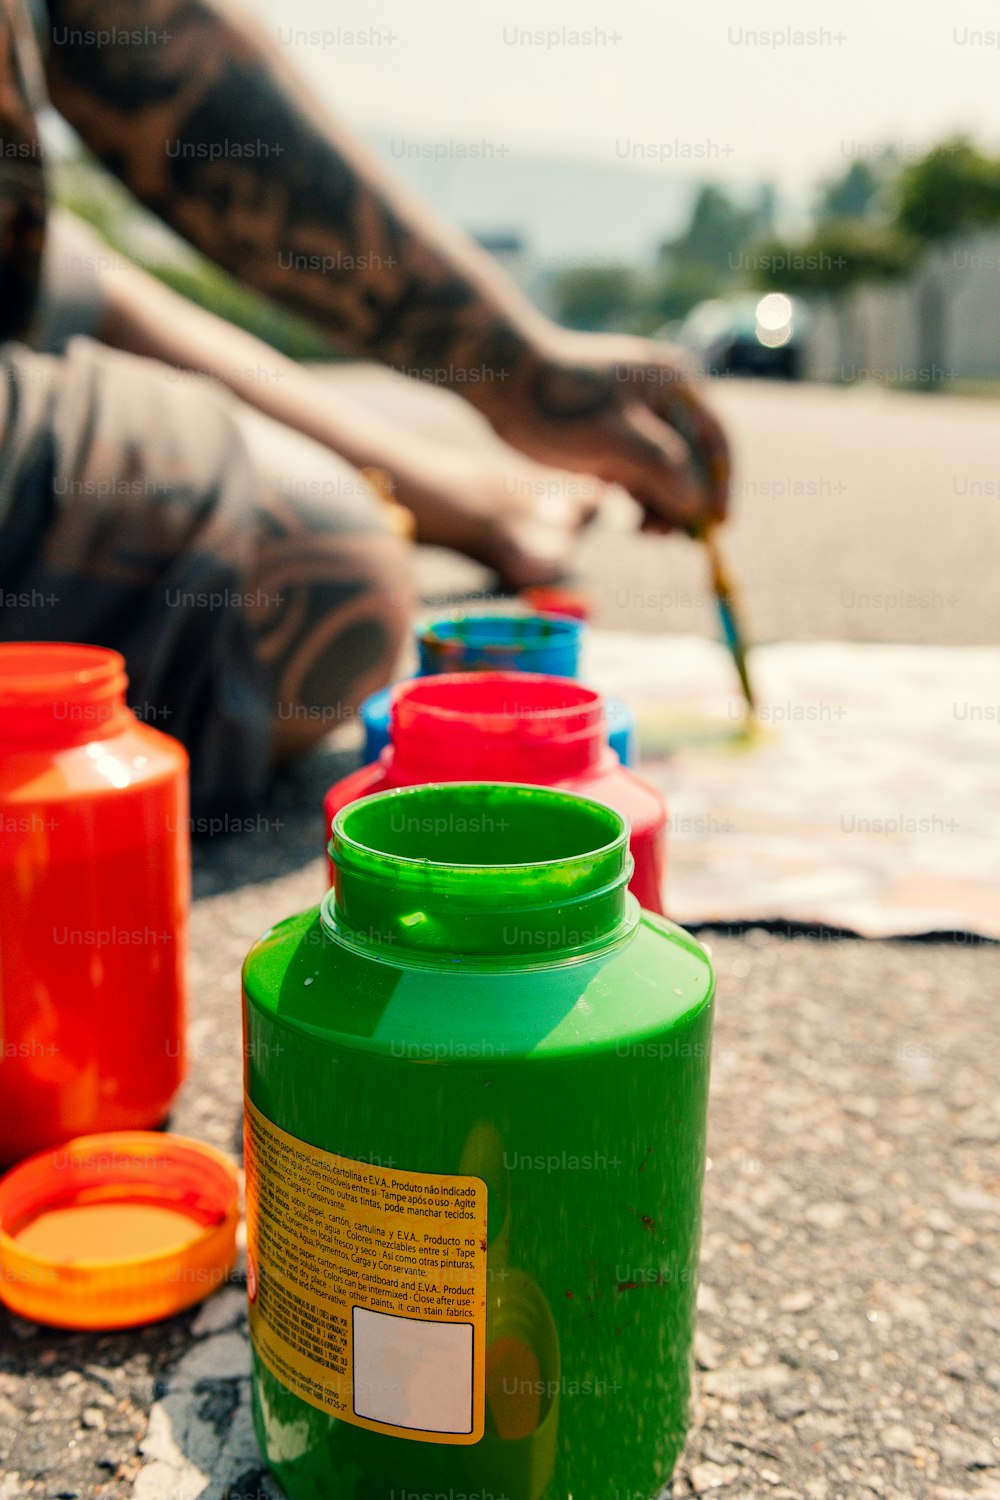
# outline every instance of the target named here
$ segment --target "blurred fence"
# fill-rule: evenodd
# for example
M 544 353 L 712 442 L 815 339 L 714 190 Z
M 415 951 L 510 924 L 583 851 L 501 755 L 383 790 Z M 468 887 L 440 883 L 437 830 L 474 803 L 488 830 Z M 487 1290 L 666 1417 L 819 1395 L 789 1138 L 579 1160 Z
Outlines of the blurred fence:
M 865 379 L 912 386 L 939 386 L 952 380 L 1000 378 L 1000 231 L 970 234 L 928 254 L 908 280 L 882 287 L 866 286 L 834 298 L 818 298 L 811 301 L 812 318 L 805 374 L 814 379 L 852 382 Z

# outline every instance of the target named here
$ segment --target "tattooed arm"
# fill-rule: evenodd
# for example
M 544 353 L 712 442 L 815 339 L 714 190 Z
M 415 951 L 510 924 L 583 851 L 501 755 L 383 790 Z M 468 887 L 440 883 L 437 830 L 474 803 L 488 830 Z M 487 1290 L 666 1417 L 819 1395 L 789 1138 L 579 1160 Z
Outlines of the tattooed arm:
M 417 541 L 455 549 L 491 566 L 511 590 L 554 581 L 562 574 L 576 531 L 595 510 L 601 497 L 600 482 L 540 465 L 496 443 L 447 444 L 422 435 L 404 421 L 371 410 L 344 393 L 341 384 L 287 358 L 250 335 L 186 300 L 140 269 L 107 255 L 99 263 L 98 299 L 103 314 L 94 333 L 105 343 L 182 370 L 196 372 L 226 387 L 244 403 L 335 451 L 357 468 L 378 468 L 391 480 L 395 497 L 414 517 Z
M 48 0 L 53 32 L 48 64 L 52 101 L 102 160 L 138 197 L 189 241 L 237 277 L 311 320 L 342 347 L 458 391 L 478 407 L 502 436 L 531 456 L 622 484 L 644 505 L 650 526 L 690 523 L 724 510 L 729 464 L 721 430 L 667 352 L 640 339 L 566 334 L 536 311 L 488 255 L 412 199 L 322 107 L 252 20 L 218 0 Z

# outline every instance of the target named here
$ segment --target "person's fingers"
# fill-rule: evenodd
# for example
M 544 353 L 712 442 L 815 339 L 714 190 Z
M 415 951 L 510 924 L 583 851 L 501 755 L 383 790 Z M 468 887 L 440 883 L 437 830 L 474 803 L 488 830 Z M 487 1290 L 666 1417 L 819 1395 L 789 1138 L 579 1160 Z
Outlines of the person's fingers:
M 695 525 L 705 518 L 708 497 L 697 475 L 690 450 L 681 435 L 644 403 L 632 399 L 621 413 L 611 440 L 607 445 L 600 466 L 602 477 L 623 487 L 642 505 L 648 517 L 670 527 Z
M 566 523 L 552 524 L 539 515 L 521 517 L 505 530 L 493 546 L 491 560 L 506 586 L 516 591 L 528 587 L 555 583 L 565 575 L 577 528 Z
M 689 449 L 691 462 L 706 497 L 705 514 L 713 519 L 723 519 L 727 509 L 730 478 L 730 460 L 727 440 L 721 424 L 703 400 L 695 382 L 695 373 L 679 351 L 675 356 L 664 357 L 662 363 L 650 365 L 639 362 L 630 368 L 626 382 L 630 395 L 645 405 L 679 434 Z
M 501 575 L 506 586 L 515 590 L 554 583 L 564 576 L 578 531 L 592 520 L 608 490 L 604 482 L 592 475 L 542 465 L 528 466 L 521 463 L 506 475 L 502 487 L 518 500 L 516 505 L 506 507 L 491 550 L 491 561 Z
M 686 440 L 697 464 L 699 475 L 707 493 L 708 513 L 715 521 L 724 519 L 728 506 L 731 471 L 731 463 L 728 442 L 722 425 L 688 382 L 683 382 L 670 386 L 659 387 L 662 397 L 658 411 Z
M 720 423 L 702 402 L 684 365 L 641 340 L 615 341 L 621 352 L 611 368 L 605 336 L 592 336 L 585 349 L 576 345 L 542 362 L 543 374 L 562 374 L 579 399 L 580 374 L 592 375 L 591 407 L 554 412 L 529 402 L 516 421 L 507 421 L 502 434 L 508 443 L 543 464 L 593 475 L 628 492 L 652 519 L 663 527 L 694 530 L 725 515 L 729 482 L 728 447 Z
M 576 498 L 577 516 L 580 525 L 587 526 L 595 519 L 608 492 L 607 484 L 593 476 L 584 476 L 580 491 Z
M 515 593 L 530 587 L 537 587 L 557 583 L 565 576 L 567 559 L 565 546 L 539 545 L 520 545 L 515 539 L 508 539 L 498 553 L 493 564 L 505 588 Z
M 667 535 L 673 533 L 677 528 L 665 520 L 651 513 L 647 510 L 640 524 L 640 531 L 655 535 Z
M 603 480 L 586 472 L 575 473 L 564 469 L 539 468 L 539 489 L 540 499 L 536 506 L 538 517 L 554 525 L 563 525 L 572 530 L 593 518 L 606 494 L 607 486 Z

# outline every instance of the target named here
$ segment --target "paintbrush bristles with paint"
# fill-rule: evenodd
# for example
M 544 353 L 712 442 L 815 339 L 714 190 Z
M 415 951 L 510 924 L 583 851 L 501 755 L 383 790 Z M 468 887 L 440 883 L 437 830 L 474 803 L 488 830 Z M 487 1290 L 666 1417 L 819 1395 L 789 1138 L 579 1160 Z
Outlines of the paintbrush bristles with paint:
M 705 546 L 710 565 L 711 583 L 716 599 L 720 619 L 726 644 L 732 656 L 750 715 L 755 711 L 755 700 L 748 672 L 745 634 L 743 630 L 735 591 L 721 555 L 714 524 L 709 524 L 699 536 Z

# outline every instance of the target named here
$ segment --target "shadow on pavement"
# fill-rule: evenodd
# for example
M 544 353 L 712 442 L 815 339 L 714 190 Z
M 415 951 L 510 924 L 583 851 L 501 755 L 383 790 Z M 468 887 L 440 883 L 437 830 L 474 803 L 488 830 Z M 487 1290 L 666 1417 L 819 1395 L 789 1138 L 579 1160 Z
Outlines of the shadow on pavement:
M 322 748 L 278 770 L 265 796 L 257 805 L 192 819 L 193 896 L 195 900 L 228 892 L 294 872 L 317 858 L 323 850 L 323 797 L 330 786 L 357 766 L 360 757 L 356 749 Z

